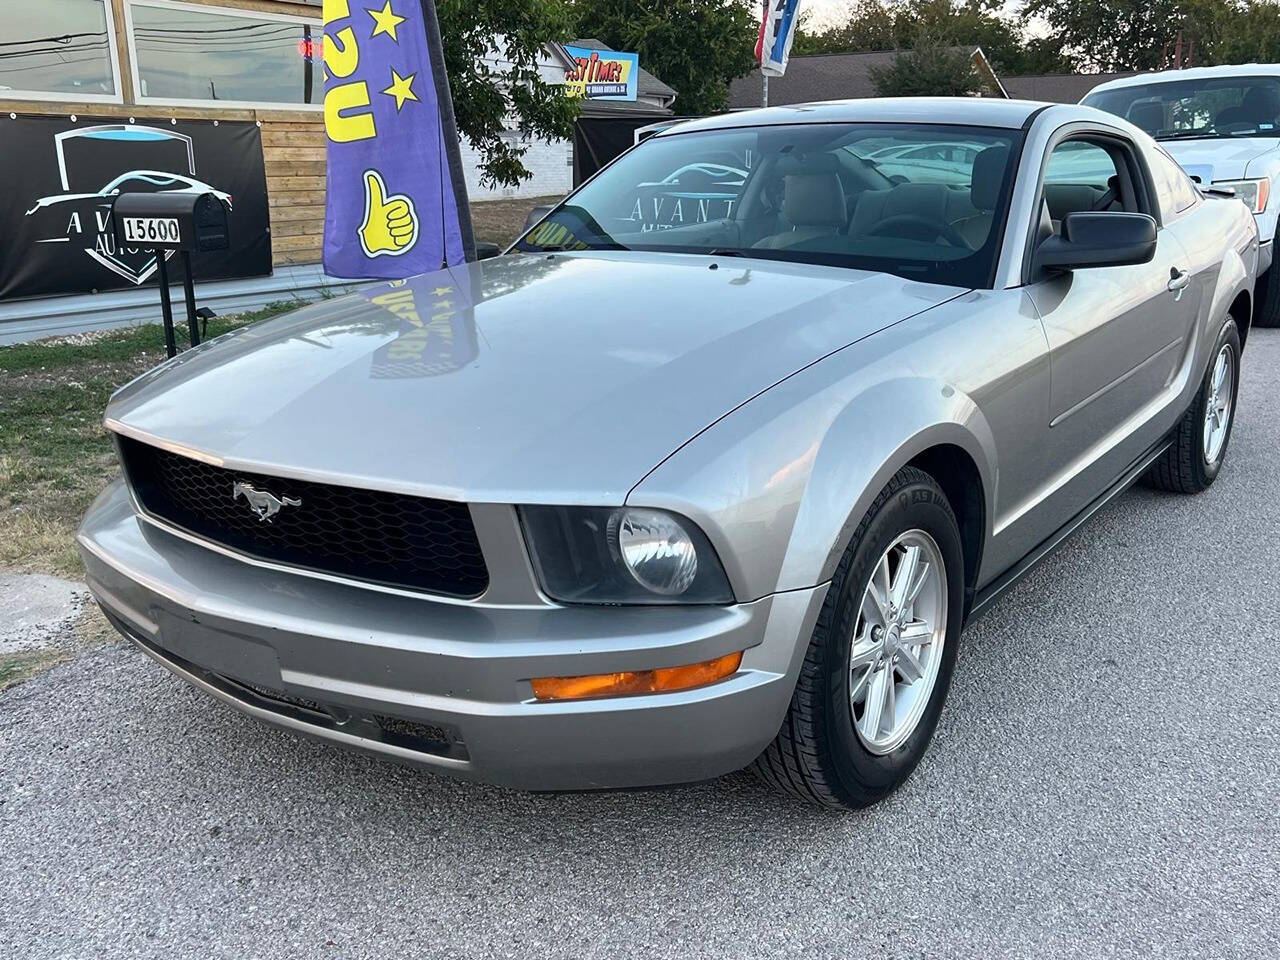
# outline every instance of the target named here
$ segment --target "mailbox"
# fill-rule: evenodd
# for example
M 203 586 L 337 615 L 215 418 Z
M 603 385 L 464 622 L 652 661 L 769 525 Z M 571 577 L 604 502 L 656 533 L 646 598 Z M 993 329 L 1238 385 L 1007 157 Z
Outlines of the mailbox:
M 189 251 L 199 253 L 226 250 L 229 246 L 227 207 L 215 194 L 171 191 L 156 193 L 126 193 L 116 196 L 113 205 L 113 219 L 117 243 L 123 247 Z
M 211 191 L 202 193 L 170 191 L 154 193 L 131 192 L 117 195 L 112 204 L 114 231 L 118 247 L 153 249 L 155 253 L 168 357 L 176 356 L 176 347 L 167 261 L 175 251 L 181 256 L 187 317 L 191 346 L 200 343 L 190 255 L 229 249 L 228 205 Z

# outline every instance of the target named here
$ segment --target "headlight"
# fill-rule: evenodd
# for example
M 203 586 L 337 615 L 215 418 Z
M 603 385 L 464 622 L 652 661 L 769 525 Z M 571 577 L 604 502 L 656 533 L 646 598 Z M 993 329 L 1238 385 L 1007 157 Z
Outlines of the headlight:
M 561 602 L 612 604 L 730 603 L 734 599 L 720 561 L 703 533 L 688 520 L 667 512 L 641 508 L 598 508 L 527 506 L 519 509 L 529 549 L 542 587 L 549 596 Z
M 608 531 L 609 543 L 616 548 L 626 568 L 640 584 L 655 593 L 667 596 L 677 596 L 686 592 L 696 578 L 698 567 L 697 551 L 688 533 L 672 516 L 657 511 L 631 509 L 617 511 L 611 516 Z
M 1215 186 L 1228 187 L 1234 189 L 1238 198 L 1245 202 L 1254 214 L 1260 214 L 1265 210 L 1269 199 L 1270 185 L 1270 179 L 1254 179 L 1219 181 L 1215 181 Z

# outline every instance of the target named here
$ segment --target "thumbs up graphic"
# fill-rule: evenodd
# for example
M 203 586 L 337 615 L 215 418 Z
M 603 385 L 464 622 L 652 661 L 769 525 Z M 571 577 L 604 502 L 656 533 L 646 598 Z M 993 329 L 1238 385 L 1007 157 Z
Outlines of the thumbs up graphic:
M 364 173 L 366 208 L 364 220 L 359 232 L 362 248 L 368 257 L 401 255 L 412 249 L 418 237 L 419 221 L 412 201 L 407 195 L 390 195 L 379 171 L 371 169 Z

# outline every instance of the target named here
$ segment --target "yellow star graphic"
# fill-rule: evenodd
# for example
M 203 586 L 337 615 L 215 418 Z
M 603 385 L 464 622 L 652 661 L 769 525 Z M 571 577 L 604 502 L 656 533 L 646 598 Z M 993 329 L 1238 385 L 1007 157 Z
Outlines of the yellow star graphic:
M 405 102 L 410 100 L 418 103 L 419 99 L 412 89 L 412 84 L 416 78 L 416 73 L 404 78 L 400 77 L 396 71 L 392 68 L 392 85 L 381 92 L 395 97 L 396 101 L 397 111 L 401 110 Z
M 433 290 L 433 293 L 437 296 L 442 296 L 452 291 L 453 288 L 448 286 L 444 286 L 442 287 L 438 287 Z
M 391 0 L 387 0 L 381 11 L 366 10 L 375 21 L 376 25 L 371 36 L 376 36 L 380 34 L 388 34 L 394 42 L 398 42 L 396 31 L 398 25 L 405 22 L 406 18 L 396 15 L 392 9 Z

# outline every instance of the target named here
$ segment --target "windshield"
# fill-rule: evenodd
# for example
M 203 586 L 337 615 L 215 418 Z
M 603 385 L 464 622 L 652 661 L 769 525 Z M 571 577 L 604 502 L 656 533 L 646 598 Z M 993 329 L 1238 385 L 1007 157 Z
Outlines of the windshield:
M 989 286 L 1007 203 L 1014 132 L 996 129 L 918 124 L 807 124 L 668 134 L 647 140 L 611 164 L 516 243 L 523 251 L 580 250 L 647 250 L 752 257 L 879 270 L 918 280 L 974 287 Z
M 1158 139 L 1266 136 L 1271 138 L 1280 134 L 1280 77 L 1243 76 L 1157 82 L 1090 93 L 1082 102 L 1126 119 Z

